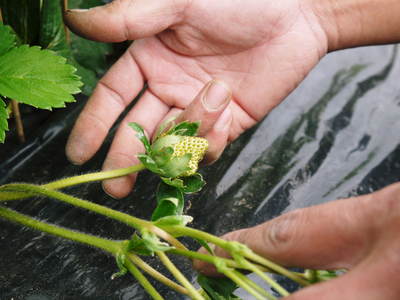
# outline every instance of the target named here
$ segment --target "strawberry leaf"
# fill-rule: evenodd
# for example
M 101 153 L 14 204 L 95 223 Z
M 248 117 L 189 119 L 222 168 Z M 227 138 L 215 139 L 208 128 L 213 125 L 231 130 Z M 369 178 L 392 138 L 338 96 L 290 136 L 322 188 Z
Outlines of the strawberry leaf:
M 65 103 L 74 101 L 72 94 L 80 92 L 79 88 L 82 84 L 79 77 L 73 73 L 77 70 L 70 65 L 66 64 L 66 59 L 56 55 L 51 50 L 41 50 L 40 47 L 31 47 L 24 45 L 12 49 L 4 55 L 0 56 L 0 94 L 7 97 L 38 108 L 47 109 L 54 107 L 65 107 Z

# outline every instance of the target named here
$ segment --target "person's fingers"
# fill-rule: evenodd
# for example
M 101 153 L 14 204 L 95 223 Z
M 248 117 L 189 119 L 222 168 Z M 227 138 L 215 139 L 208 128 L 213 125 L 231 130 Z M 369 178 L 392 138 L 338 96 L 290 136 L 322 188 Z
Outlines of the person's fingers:
M 252 249 L 259 254 L 269 258 L 283 265 L 310 268 L 325 269 L 348 268 L 358 263 L 369 249 L 372 242 L 374 226 L 375 213 L 371 206 L 377 206 L 374 202 L 375 194 L 371 194 L 360 197 L 345 199 L 313 207 L 297 210 L 286 214 L 260 225 L 247 229 L 237 230 L 222 237 L 227 240 L 235 240 L 248 245 Z M 195 267 L 208 274 L 215 272 L 209 266 L 196 260 Z M 216 250 L 217 255 L 227 256 L 224 251 L 218 248 Z
M 395 271 L 398 266 L 393 266 L 394 261 L 381 259 L 371 256 L 370 260 L 364 262 L 348 273 L 343 275 L 338 278 L 330 280 L 326 282 L 313 285 L 309 287 L 302 289 L 290 296 L 285 298 L 285 300 L 306 300 L 313 299 L 336 300 L 352 300 L 356 299 L 369 300 L 395 300 L 399 299 L 400 291 L 400 287 L 398 283 L 398 273 Z
M 70 161 L 76 164 L 82 164 L 92 157 L 96 153 L 114 122 L 126 107 L 137 95 L 143 87 L 143 78 L 139 69 L 136 63 L 128 50 L 110 69 L 98 83 L 92 95 L 76 122 L 68 140 L 66 148 L 66 155 Z
M 200 136 L 204 136 L 211 130 L 218 119 L 230 102 L 232 94 L 228 86 L 224 82 L 217 80 L 212 80 L 207 83 L 190 104 L 176 120 L 176 122 L 189 121 L 200 121 L 200 126 L 198 134 Z
M 205 136 L 209 143 L 209 147 L 204 161 L 205 164 L 210 164 L 219 158 L 221 154 L 227 145 L 231 127 L 233 117 L 232 114 L 231 108 L 228 106 L 221 115 L 216 122 L 212 128 Z
M 92 8 L 88 10 L 67 10 L 64 15 L 65 22 L 72 31 L 84 37 L 94 40 L 106 42 L 120 42 L 126 40 L 132 40 L 152 36 L 166 29 L 173 24 L 178 23 L 183 17 L 185 8 L 189 1 L 185 0 L 115 0 L 107 5 Z
M 142 144 L 135 135 L 137 134 L 132 128 L 127 125 L 130 122 L 135 122 L 141 125 L 144 129 L 148 137 L 152 135 L 158 123 L 169 111 L 169 107 L 149 91 L 146 91 L 139 101 L 127 115 L 120 125 L 103 166 L 103 170 L 109 170 L 127 167 L 139 162 L 135 155 L 139 153 L 144 152 L 144 148 Z M 131 175 L 104 181 L 103 186 L 104 190 L 110 195 L 116 198 L 121 198 L 127 196 L 132 189 L 136 178 L 136 174 Z

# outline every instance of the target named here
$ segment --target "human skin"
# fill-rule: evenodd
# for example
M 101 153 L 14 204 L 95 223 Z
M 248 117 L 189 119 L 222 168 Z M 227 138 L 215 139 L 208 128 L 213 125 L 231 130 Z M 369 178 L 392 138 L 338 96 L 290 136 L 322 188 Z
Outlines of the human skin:
M 81 165 L 95 154 L 115 120 L 147 83 L 147 88 L 140 100 L 127 115 L 117 132 L 103 167 L 109 170 L 137 163 L 135 154 L 144 150 L 125 123 L 134 121 L 143 125 L 148 135 L 152 135 L 160 122 L 172 115 L 179 115 L 178 120 L 202 120 L 201 134 L 209 140 L 211 148 L 208 154 L 208 161 L 216 159 L 227 143 L 260 120 L 286 97 L 302 80 L 324 55 L 331 51 L 363 45 L 390 43 L 400 41 L 400 0 L 220 0 L 115 0 L 112 4 L 86 11 L 69 11 L 64 18 L 72 30 L 90 39 L 109 42 L 136 40 L 128 50 L 100 81 L 72 131 L 66 150 L 69 160 Z M 253 228 L 232 233 L 224 237 L 245 242 L 256 251 L 287 265 L 324 268 L 346 267 L 352 270 L 343 277 L 305 289 L 289 297 L 290 300 L 317 299 L 341 299 L 392 300 L 400 298 L 400 293 L 397 279 L 400 267 L 400 241 L 398 237 L 400 213 L 399 184 L 373 194 L 297 211 Z M 105 191 L 116 197 L 124 197 L 131 191 L 135 178 L 131 176 L 104 182 Z M 196 262 L 196 267 L 206 272 L 208 268 Z M 217 77 L 215 84 L 206 84 Z M 208 99 L 214 106 L 208 106 Z
M 258 226 L 229 233 L 222 238 L 229 240 L 235 240 L 246 244 L 255 251 L 260 254 L 284 265 L 316 269 L 349 269 L 347 273 L 335 279 L 305 288 L 284 299 L 291 300 L 359 300 L 400 300 L 400 288 L 398 277 L 400 270 L 400 183 L 396 183 L 372 194 L 334 201 L 329 203 L 290 212 Z M 216 275 L 215 269 L 197 260 L 194 267 L 209 275 Z M 226 255 L 222 250 L 217 248 L 216 255 Z

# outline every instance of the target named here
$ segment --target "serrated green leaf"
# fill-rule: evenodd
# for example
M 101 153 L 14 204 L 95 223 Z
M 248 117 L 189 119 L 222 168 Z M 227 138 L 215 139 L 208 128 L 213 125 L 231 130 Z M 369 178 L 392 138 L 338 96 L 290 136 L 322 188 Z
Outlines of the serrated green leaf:
M 199 273 L 197 280 L 199 284 L 204 290 L 212 300 L 241 300 L 241 298 L 232 293 L 238 288 L 237 284 L 228 278 L 222 277 L 210 277 L 200 274 Z
M 143 144 L 145 148 L 147 154 L 151 154 L 151 150 L 152 151 L 150 143 L 145 134 L 143 129 L 139 124 L 134 122 L 131 122 L 127 124 L 129 126 L 136 131 L 136 136 Z
M 164 217 L 174 215 L 182 215 L 184 206 L 184 197 L 182 191 L 178 188 L 168 185 L 161 181 L 157 190 L 156 196 L 157 200 L 157 206 L 153 212 L 151 219 L 152 221 L 156 221 Z
M 186 215 L 170 215 L 172 216 L 168 216 L 160 218 L 156 221 L 153 223 L 157 226 L 161 226 L 159 227 L 166 226 L 177 226 L 175 225 L 181 226 L 185 226 L 193 221 L 193 217 Z
M 12 48 L 15 46 L 16 42 L 16 36 L 13 32 L 11 28 L 11 27 L 3 25 L 0 21 L 0 56 L 6 53 Z
M 6 105 L 2 99 L 0 97 L 0 143 L 3 143 L 5 139 L 5 133 L 8 129 L 8 115 Z
M 65 107 L 65 103 L 74 101 L 72 94 L 80 92 L 79 88 L 82 84 L 78 76 L 74 74 L 75 68 L 65 63 L 66 59 L 56 55 L 52 51 L 46 50 L 42 50 L 38 47 L 31 47 L 25 45 L 14 48 L 4 55 L 0 57 L 0 94 L 23 103 L 31 105 L 38 108 L 49 109 L 53 107 Z
M 205 181 L 203 179 L 202 175 L 198 173 L 193 174 L 195 175 L 184 177 L 182 178 L 184 186 L 183 191 L 183 192 L 188 194 L 193 193 L 199 192 L 204 186 L 205 185 Z

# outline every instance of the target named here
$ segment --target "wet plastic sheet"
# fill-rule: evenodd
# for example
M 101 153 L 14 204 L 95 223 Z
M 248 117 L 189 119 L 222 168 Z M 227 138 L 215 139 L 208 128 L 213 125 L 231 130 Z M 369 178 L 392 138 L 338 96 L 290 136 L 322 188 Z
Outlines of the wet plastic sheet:
M 372 192 L 400 179 L 400 60 L 395 45 L 347 50 L 330 54 L 320 63 L 300 86 L 256 128 L 249 131 L 229 147 L 217 163 L 203 170 L 208 184 L 201 194 L 191 197 L 188 213 L 196 218 L 193 226 L 218 234 L 263 222 L 288 211 L 344 197 Z M 149 299 L 135 281 L 128 276 L 110 281 L 110 276 L 117 270 L 114 259 L 97 250 L 52 237 L 0 220 L 0 299 Z M 1 153 L 0 170 L 0 183 L 23 181 L 42 183 L 58 178 L 100 169 L 110 140 L 90 162 L 81 167 L 71 165 L 65 158 L 64 145 L 73 122 L 82 105 L 72 105 L 66 110 L 57 111 L 26 145 Z M 119 239 L 128 238 L 132 233 L 130 228 L 96 215 L 47 199 L 31 199 L 8 204 L 13 208 L 41 219 L 102 236 Z M 134 192 L 124 200 L 114 200 L 104 194 L 99 183 L 67 189 L 73 194 L 143 218 L 148 218 L 154 206 L 154 190 L 158 179 L 145 171 L 139 179 Z M 161 287 L 165 299 L 180 299 L 177 295 Z M 179 261 L 186 274 L 192 274 L 190 262 Z

